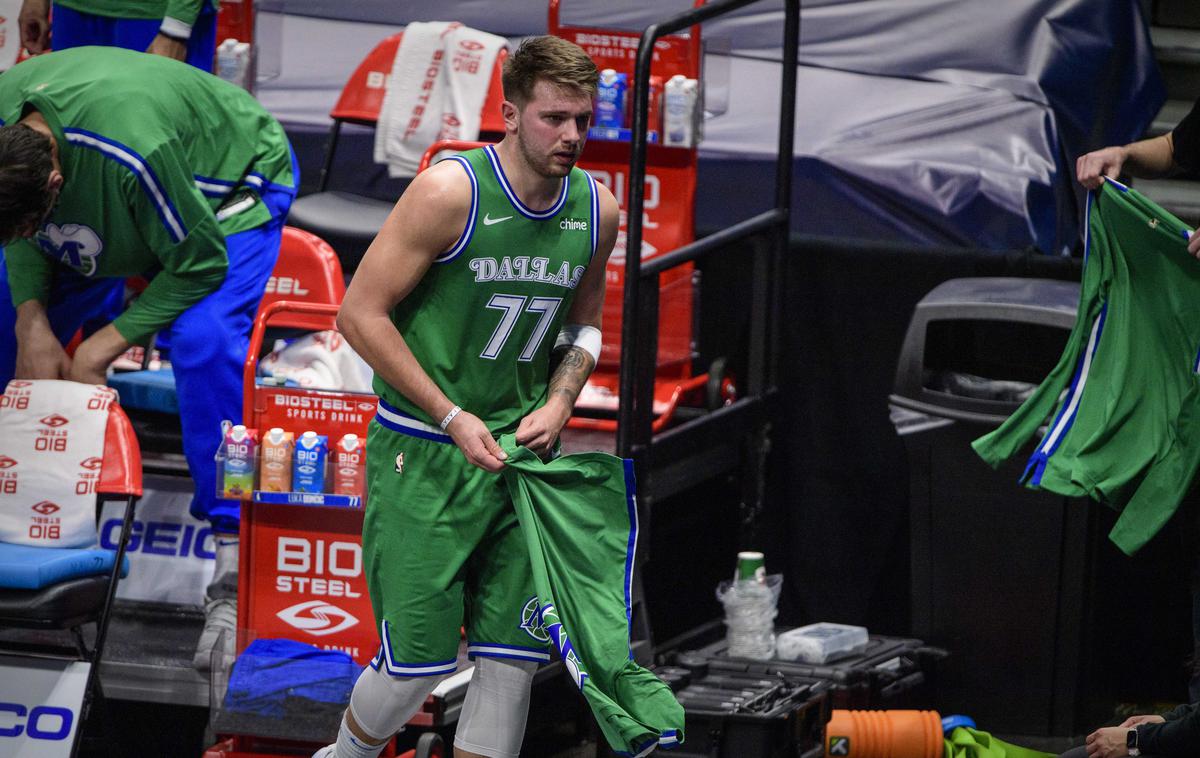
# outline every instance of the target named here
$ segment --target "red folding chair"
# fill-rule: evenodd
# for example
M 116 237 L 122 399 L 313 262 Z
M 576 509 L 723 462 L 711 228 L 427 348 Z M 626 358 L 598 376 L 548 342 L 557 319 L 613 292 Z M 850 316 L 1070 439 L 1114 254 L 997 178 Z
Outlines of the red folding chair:
M 273 303 L 282 301 L 339 305 L 344 298 L 346 287 L 341 263 L 332 247 L 315 234 L 290 226 L 284 226 L 279 255 L 256 315 L 256 319 Z M 334 329 L 334 317 L 287 311 L 272 320 L 272 326 L 319 331 Z
M 5 755 L 74 756 L 79 750 L 84 722 L 91 706 L 103 695 L 98 675 L 119 580 L 129 567 L 125 554 L 133 523 L 135 504 L 142 493 L 141 453 L 129 419 L 115 401 L 109 405 L 102 461 L 96 487 L 96 515 L 98 520 L 104 501 L 121 500 L 125 505 L 120 536 L 115 550 L 46 548 L 0 543 L 0 629 L 7 630 L 0 646 L 0 682 L 19 683 L 20 693 L 4 692 L 0 710 L 5 712 L 5 745 L 15 745 L 14 752 Z M 94 641 L 89 647 L 83 635 L 83 625 L 96 624 Z M 59 632 L 69 632 L 73 644 L 55 644 Z M 18 471 L 20 462 L 0 464 L 10 471 Z M 44 581 L 45 575 L 64 575 L 58 581 Z
M 330 242 L 338 252 L 346 269 L 352 273 L 393 207 L 395 200 L 382 200 L 353 192 L 330 189 L 336 154 L 343 123 L 374 127 L 378 119 L 385 92 L 385 85 L 402 38 L 402 32 L 385 38 L 369 52 L 350 77 L 330 114 L 332 124 L 317 192 L 298 198 L 292 205 L 288 220 L 290 224 L 313 232 Z M 500 108 L 503 98 L 501 71 L 507 52 L 502 50 L 496 61 L 482 113 L 481 133 L 504 133 Z

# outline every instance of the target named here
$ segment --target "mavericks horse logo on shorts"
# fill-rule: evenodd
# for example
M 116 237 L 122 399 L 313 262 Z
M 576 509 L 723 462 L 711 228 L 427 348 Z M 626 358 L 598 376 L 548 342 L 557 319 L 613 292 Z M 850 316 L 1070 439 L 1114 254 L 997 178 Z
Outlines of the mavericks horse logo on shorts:
M 550 641 L 549 636 L 541 622 L 538 612 L 538 598 L 534 596 L 527 601 L 522 610 L 520 628 L 535 640 L 542 643 L 546 643 Z

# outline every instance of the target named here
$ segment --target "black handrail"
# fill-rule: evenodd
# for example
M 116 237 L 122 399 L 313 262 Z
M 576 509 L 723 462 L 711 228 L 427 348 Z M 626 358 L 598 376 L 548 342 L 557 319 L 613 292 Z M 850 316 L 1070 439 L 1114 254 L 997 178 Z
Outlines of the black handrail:
M 774 230 L 776 235 L 775 259 L 786 246 L 790 221 L 796 82 L 800 21 L 800 0 L 785 0 L 780 129 L 776 167 L 775 208 L 643 265 L 641 259 L 650 70 L 655 41 L 664 36 L 749 5 L 759 0 L 717 0 L 645 28 L 638 49 L 634 86 L 624 292 L 617 438 L 616 454 L 631 457 L 650 443 L 654 376 L 656 368 L 658 307 L 657 281 L 650 281 L 666 270 L 747 238 Z M 752 314 L 752 340 L 763 341 L 774 336 L 764 321 L 778 312 L 777 286 L 771 282 L 775 273 L 769 264 L 756 266 L 756 298 L 764 295 L 764 301 L 755 304 Z M 751 345 L 749 388 L 755 393 L 770 386 L 767 363 L 769 357 L 764 345 Z M 639 324 L 639 316 L 645 317 L 651 324 Z

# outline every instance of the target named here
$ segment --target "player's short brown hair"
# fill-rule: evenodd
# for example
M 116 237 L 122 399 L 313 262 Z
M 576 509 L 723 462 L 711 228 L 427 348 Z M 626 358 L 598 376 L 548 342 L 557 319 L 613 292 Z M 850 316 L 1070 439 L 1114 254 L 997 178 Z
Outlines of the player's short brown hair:
M 583 49 L 571 42 L 554 36 L 546 35 L 525 39 L 513 54 L 508 56 L 503 68 L 502 81 L 505 98 L 521 107 L 530 100 L 536 82 L 541 79 L 563 88 L 580 90 L 592 98 L 596 96 L 599 73 L 596 65 Z
M 24 229 L 38 223 L 48 214 L 53 197 L 48 188 L 49 178 L 53 167 L 51 141 L 46 136 L 23 124 L 17 123 L 0 127 L 0 246 L 14 241 Z

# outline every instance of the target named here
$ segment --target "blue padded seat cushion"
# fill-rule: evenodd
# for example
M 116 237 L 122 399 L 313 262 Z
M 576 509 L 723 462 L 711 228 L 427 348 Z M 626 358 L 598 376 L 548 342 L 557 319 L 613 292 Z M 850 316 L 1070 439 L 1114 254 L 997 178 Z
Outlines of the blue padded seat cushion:
M 50 548 L 0 543 L 0 587 L 11 589 L 40 589 L 66 580 L 95 575 L 107 575 L 112 569 L 117 551 L 100 548 Z M 125 576 L 129 569 L 129 557 L 125 556 L 122 564 L 121 577 Z
M 179 407 L 173 371 L 168 369 L 116 373 L 109 377 L 108 385 L 118 391 L 123 408 L 159 412 L 179 416 Z

